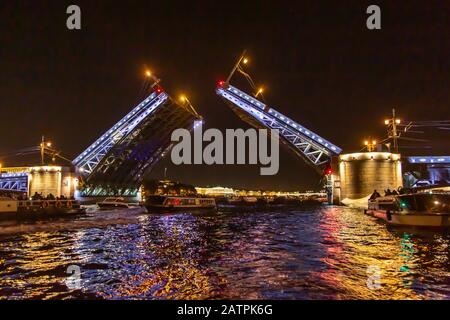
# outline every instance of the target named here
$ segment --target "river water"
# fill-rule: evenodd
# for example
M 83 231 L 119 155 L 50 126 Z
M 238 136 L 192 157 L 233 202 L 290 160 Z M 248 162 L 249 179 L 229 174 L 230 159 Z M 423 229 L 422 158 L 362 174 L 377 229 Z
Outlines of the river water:
M 450 299 L 450 234 L 400 229 L 389 229 L 383 224 L 355 209 L 323 206 L 299 209 L 227 210 L 214 213 L 143 214 L 133 211 L 99 212 L 76 218 L 21 224 L 6 221 L 0 222 L 0 299 L 207 299 Z

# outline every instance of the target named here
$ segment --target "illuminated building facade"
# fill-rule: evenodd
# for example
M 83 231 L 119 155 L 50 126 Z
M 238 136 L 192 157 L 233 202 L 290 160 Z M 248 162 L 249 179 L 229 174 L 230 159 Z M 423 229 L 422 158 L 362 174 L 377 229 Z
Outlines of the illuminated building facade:
M 74 196 L 78 183 L 78 181 L 73 170 L 69 167 L 53 165 L 49 165 L 45 166 L 15 167 L 2 168 L 0 175 L 0 190 L 7 192 L 15 192 L 26 193 L 29 197 L 36 193 L 46 196 L 50 194 L 56 197 L 62 197 L 60 196 L 70 197 Z

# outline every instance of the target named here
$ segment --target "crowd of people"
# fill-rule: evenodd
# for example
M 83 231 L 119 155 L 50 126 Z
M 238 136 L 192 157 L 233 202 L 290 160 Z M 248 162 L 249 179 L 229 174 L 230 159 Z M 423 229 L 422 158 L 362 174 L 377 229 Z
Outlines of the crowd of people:
M 55 200 L 72 200 L 75 198 L 71 197 L 69 198 L 63 195 L 59 196 L 61 197 L 56 197 L 51 193 L 50 193 L 46 196 L 44 196 L 40 193 L 35 192 L 35 193 L 31 198 L 31 200 L 35 201 L 42 200 L 50 200 L 48 201 Z
M 392 190 L 392 192 L 388 187 L 385 191 L 384 189 L 384 196 L 395 196 L 403 194 L 407 194 L 411 193 L 411 190 L 406 188 L 400 187 L 396 190 Z M 382 196 L 381 195 L 377 190 L 374 190 L 374 191 L 370 197 L 369 200 L 374 200 Z

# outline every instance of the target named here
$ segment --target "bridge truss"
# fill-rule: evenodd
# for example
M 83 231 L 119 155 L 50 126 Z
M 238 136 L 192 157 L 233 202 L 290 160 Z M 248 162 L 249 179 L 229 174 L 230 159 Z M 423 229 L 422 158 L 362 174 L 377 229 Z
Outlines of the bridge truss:
M 220 82 L 215 92 L 223 98 L 237 115 L 244 121 L 257 128 L 275 129 L 279 130 L 280 139 L 285 145 L 306 162 L 315 168 L 318 172 L 323 173 L 323 166 L 330 162 L 332 157 L 340 154 L 343 150 L 310 130 L 301 125 L 262 102 L 231 85 L 225 82 Z

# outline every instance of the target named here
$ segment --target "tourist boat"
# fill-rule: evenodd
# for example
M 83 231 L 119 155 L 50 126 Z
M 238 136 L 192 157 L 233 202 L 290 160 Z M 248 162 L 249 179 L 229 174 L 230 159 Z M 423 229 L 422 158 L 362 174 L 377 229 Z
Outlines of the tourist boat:
M 36 218 L 55 217 L 82 214 L 86 212 L 84 208 L 81 208 L 79 202 L 71 199 L 41 200 L 18 200 L 7 197 L 0 197 L 0 218 L 18 218 L 22 219 L 31 218 Z
M 418 227 L 429 227 L 446 228 L 450 227 L 450 193 L 429 192 L 382 197 L 373 200 L 369 200 L 368 204 L 368 208 L 365 213 L 385 221 L 390 225 Z
M 195 209 L 216 209 L 216 203 L 214 198 L 187 197 L 177 196 L 150 196 L 146 198 L 144 203 L 145 207 L 149 210 L 168 209 L 172 210 Z
M 126 209 L 132 209 L 137 207 L 137 205 L 135 204 L 127 203 L 124 198 L 120 197 L 109 197 L 104 200 L 105 201 L 99 202 L 97 204 L 98 208 L 102 210 L 107 210 Z

